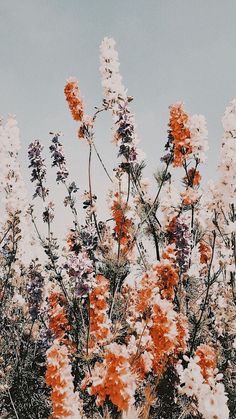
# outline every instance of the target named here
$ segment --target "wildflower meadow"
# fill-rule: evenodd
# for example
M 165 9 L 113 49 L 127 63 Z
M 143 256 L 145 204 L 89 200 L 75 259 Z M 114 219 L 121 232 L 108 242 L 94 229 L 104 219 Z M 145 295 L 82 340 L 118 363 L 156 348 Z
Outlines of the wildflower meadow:
M 35 193 L 30 196 L 19 159 L 20 135 L 16 119 L 10 116 L 0 124 L 0 187 L 1 191 L 0 262 L 0 419 L 73 419 L 149 419 L 219 419 L 236 418 L 236 274 L 236 98 L 229 103 L 222 118 L 222 146 L 216 153 L 216 180 L 202 179 L 202 172 L 208 153 L 208 132 L 205 117 L 199 114 L 190 115 L 182 102 L 171 104 L 162 155 L 157 156 L 155 175 L 149 179 L 144 174 L 148 162 L 141 148 L 145 142 L 139 141 L 132 106 L 133 97 L 128 95 L 120 74 L 118 53 L 114 39 L 104 38 L 100 47 L 100 70 L 103 94 L 91 115 L 86 114 L 86 93 L 75 78 L 69 78 L 64 87 L 65 105 L 68 109 L 68 119 L 73 118 L 77 137 L 78 161 L 81 142 L 85 143 L 88 151 L 86 191 L 81 190 L 79 179 L 72 179 L 63 147 L 62 132 L 48 134 L 48 148 L 33 138 L 28 148 L 28 171 Z M 64 206 L 74 219 L 64 239 L 59 238 L 54 225 L 56 214 L 53 188 L 48 187 L 48 174 L 45 156 L 50 156 L 56 182 L 64 191 Z M 114 144 L 114 168 L 110 172 L 106 165 L 106 147 L 101 151 L 96 143 L 95 125 L 105 112 L 110 115 L 111 139 Z M 109 184 L 106 196 L 100 196 L 100 191 L 94 189 L 93 162 L 96 158 Z M 99 210 L 99 201 L 102 197 L 109 216 Z

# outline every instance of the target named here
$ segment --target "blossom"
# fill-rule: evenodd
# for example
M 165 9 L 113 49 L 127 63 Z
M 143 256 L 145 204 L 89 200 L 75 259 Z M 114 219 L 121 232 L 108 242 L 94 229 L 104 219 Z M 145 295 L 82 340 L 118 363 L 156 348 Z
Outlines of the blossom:
M 43 290 L 44 281 L 44 277 L 39 269 L 39 264 L 38 266 L 35 264 L 31 264 L 29 270 L 30 285 L 28 283 L 29 303 L 30 308 L 29 310 L 33 320 L 35 320 L 38 316 L 40 308 L 40 306 L 42 302 Z
M 28 156 L 30 163 L 29 168 L 32 168 L 31 178 L 31 182 L 36 182 L 36 187 L 35 192 L 33 196 L 34 198 L 38 196 L 42 198 L 44 200 L 48 194 L 48 189 L 44 186 L 46 179 L 46 171 L 45 160 L 42 156 L 43 147 L 38 140 L 36 140 L 30 144 L 28 148 Z
M 199 171 L 194 168 L 190 168 L 187 173 L 187 174 L 184 178 L 184 180 L 187 184 L 190 183 L 192 187 L 197 186 L 199 185 L 201 180 L 201 176 L 199 172 Z
M 115 41 L 111 38 L 104 38 L 100 47 L 100 69 L 102 80 L 102 84 L 104 92 L 104 103 L 107 108 L 111 110 L 114 122 L 114 131 L 113 140 L 119 147 L 119 151 L 118 156 L 124 157 L 124 162 L 132 162 L 141 161 L 144 156 L 142 150 L 138 149 L 137 145 L 139 141 L 136 131 L 136 127 L 134 115 L 130 112 L 129 103 L 132 99 L 132 98 L 128 96 L 122 82 L 121 76 L 119 72 L 119 65 L 118 54 L 115 47 Z
M 203 344 L 199 346 L 198 347 L 195 352 L 196 356 L 200 359 L 197 362 L 198 364 L 201 368 L 201 372 L 203 377 L 206 382 L 208 382 L 209 378 L 209 377 L 213 376 L 215 368 L 216 368 L 216 355 L 215 351 L 211 346 L 204 344 Z
M 229 419 L 229 410 L 227 406 L 227 398 L 223 383 L 217 382 L 221 379 L 221 375 L 214 375 L 210 381 L 209 379 L 209 385 L 205 380 L 204 375 L 208 364 L 211 370 L 211 366 L 215 365 L 215 360 L 210 350 L 208 362 L 206 358 L 207 366 L 197 355 L 190 359 L 186 358 L 188 364 L 185 369 L 180 362 L 176 367 L 180 380 L 179 393 L 188 395 L 186 396 L 196 398 L 198 411 L 202 415 L 204 419 Z M 200 348 L 199 353 L 203 354 Z M 205 352 L 204 344 L 202 348 Z
M 102 275 L 96 275 L 96 285 L 90 293 L 89 297 L 90 303 L 90 335 L 89 348 L 94 352 L 97 345 L 102 345 L 108 340 L 110 336 L 110 332 L 111 322 L 107 314 L 108 310 L 108 306 L 107 299 L 109 296 L 108 286 L 108 282 L 106 278 Z
M 65 298 L 64 296 L 59 290 L 55 289 L 50 294 L 48 298 L 49 302 L 49 328 L 54 335 L 57 340 L 63 342 L 66 335 L 70 329 L 71 328 L 68 322 L 67 316 L 65 310 Z
M 84 113 L 84 106 L 83 101 L 80 94 L 80 91 L 77 80 L 73 78 L 69 78 L 65 86 L 64 91 L 65 96 L 68 103 L 69 108 L 71 112 L 72 116 L 75 121 L 82 121 Z
M 5 219 L 18 219 L 18 235 L 20 238 L 18 245 L 18 257 L 21 261 L 21 263 L 29 263 L 30 259 L 34 256 L 35 250 L 35 239 L 31 222 L 28 212 L 29 206 L 29 200 L 26 187 L 22 173 L 18 155 L 21 147 L 20 136 L 20 132 L 15 118 L 10 115 L 4 124 L 0 123 L 0 184 L 1 198 L 4 208 L 5 213 L 2 217 L 2 222 Z
M 87 252 L 83 248 L 79 253 L 75 252 L 69 252 L 66 256 L 66 260 L 63 266 L 66 270 L 71 282 L 75 287 L 76 295 L 81 298 L 83 295 L 87 296 L 90 288 L 94 285 L 94 269 L 92 260 L 89 257 Z
M 198 161 L 204 163 L 206 160 L 206 153 L 209 149 L 207 140 L 208 134 L 205 117 L 202 115 L 193 115 L 189 117 L 187 122 L 187 126 L 190 132 L 190 140 L 191 144 L 192 154 Z
M 116 343 L 112 343 L 107 346 L 105 350 L 103 363 L 97 362 L 93 370 L 89 379 L 91 385 L 88 390 L 91 395 L 96 395 L 96 402 L 98 406 L 103 405 L 106 398 L 108 396 L 112 403 L 117 406 L 120 411 L 127 411 L 135 402 L 134 396 L 137 385 L 135 375 L 132 374 L 129 362 L 129 354 L 124 345 L 120 345 Z
M 184 215 L 177 217 L 173 217 L 170 223 L 167 225 L 166 230 L 169 237 L 169 243 L 175 245 L 176 262 L 178 263 L 179 268 L 182 272 L 186 272 L 188 268 L 189 254 L 190 252 L 191 236 L 187 222 L 187 221 Z
M 75 419 L 79 419 L 82 417 L 80 413 L 81 409 L 81 405 L 78 393 L 74 391 L 72 372 L 71 365 L 70 365 L 68 349 L 65 345 L 61 345 L 57 339 L 56 339 L 46 353 L 47 359 L 46 384 L 52 388 L 51 397 L 53 410 L 52 419 L 62 419 L 66 418 Z
M 221 148 L 219 170 L 220 174 L 220 178 L 218 182 L 218 186 L 221 196 L 220 201 L 222 205 L 228 209 L 229 204 L 236 204 L 235 197 L 236 189 L 235 184 L 236 186 L 235 156 L 236 154 L 236 131 L 235 127 L 236 113 L 236 102 L 234 99 L 226 109 L 222 122 L 223 122 L 224 132 Z
M 53 168 L 54 166 L 58 168 L 56 181 L 59 182 L 65 182 L 69 174 L 66 165 L 66 160 L 63 152 L 62 145 L 59 140 L 60 134 L 55 134 L 52 139 L 52 143 L 49 148 L 53 162 L 52 160 L 52 164 Z
M 158 277 L 157 284 L 158 287 L 160 291 L 161 296 L 164 298 L 168 299 L 173 300 L 174 296 L 174 287 L 177 286 L 179 277 L 178 276 L 178 272 L 176 272 L 176 268 L 174 266 L 167 262 L 163 263 L 159 263 L 155 265 L 154 265 L 153 269 L 156 273 Z
M 116 102 L 119 98 L 126 99 L 126 92 L 122 82 L 122 78 L 119 71 L 120 64 L 118 54 L 115 48 L 116 44 L 113 38 L 105 37 L 102 42 L 100 46 L 100 71 L 102 78 L 102 83 L 104 98 L 109 105 L 113 102 Z
M 236 99 L 233 99 L 226 108 L 224 115 L 222 119 L 222 122 L 224 130 L 229 133 L 231 132 L 233 135 L 233 137 L 236 132 Z
M 180 193 L 180 194 L 182 198 L 182 204 L 186 206 L 193 205 L 195 205 L 199 200 L 200 196 L 199 191 L 196 190 L 190 187 L 189 187 L 184 191 Z
M 200 240 L 198 247 L 199 247 L 200 257 L 200 262 L 201 264 L 205 264 L 209 263 L 211 258 L 212 252 L 210 245 L 206 242 L 202 240 Z
M 184 110 L 182 103 L 177 103 L 170 106 L 170 119 L 169 124 L 171 137 L 174 148 L 173 152 L 174 152 L 173 166 L 177 167 L 181 166 L 184 160 L 188 155 L 192 153 L 192 148 L 190 138 L 190 132 L 187 124 L 189 116 L 187 114 Z
M 130 254 L 134 245 L 134 241 L 132 239 L 133 222 L 128 216 L 130 208 L 121 193 L 115 191 L 114 198 L 111 208 L 112 215 L 115 221 L 114 234 L 115 239 L 118 243 L 120 250 L 121 256 L 126 256 L 129 252 Z

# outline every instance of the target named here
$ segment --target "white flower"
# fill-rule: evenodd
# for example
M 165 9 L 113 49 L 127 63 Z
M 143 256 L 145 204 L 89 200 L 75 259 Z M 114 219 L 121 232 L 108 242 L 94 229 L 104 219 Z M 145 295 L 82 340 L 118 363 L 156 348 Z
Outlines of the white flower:
M 122 78 L 119 72 L 120 63 L 119 62 L 118 54 L 115 48 L 115 42 L 113 38 L 109 38 L 105 37 L 102 42 L 100 46 L 100 70 L 102 78 L 102 82 L 104 97 L 108 102 L 116 101 L 120 97 L 126 100 L 126 92 L 122 82 Z
M 202 115 L 194 115 L 189 117 L 187 125 L 190 131 L 191 138 L 192 154 L 200 160 L 200 162 L 205 162 L 206 158 L 206 152 L 207 152 L 209 148 L 207 139 L 208 137 L 208 131 L 207 129 L 205 117 Z
M 6 212 L 6 218 L 9 213 L 15 214 L 18 212 L 20 221 L 21 239 L 19 242 L 18 257 L 20 256 L 21 262 L 26 263 L 31 260 L 32 254 L 34 240 L 34 236 L 31 221 L 27 212 L 29 204 L 27 197 L 27 192 L 21 172 L 20 165 L 18 159 L 18 155 L 20 148 L 20 142 L 19 129 L 17 125 L 17 121 L 11 115 L 6 121 L 5 126 L 1 125 L 0 128 L 0 189 L 2 193 L 2 199 Z
M 226 107 L 226 110 L 222 119 L 222 123 L 225 131 L 227 132 L 231 132 L 236 131 L 236 99 L 234 99 L 230 102 L 229 106 Z

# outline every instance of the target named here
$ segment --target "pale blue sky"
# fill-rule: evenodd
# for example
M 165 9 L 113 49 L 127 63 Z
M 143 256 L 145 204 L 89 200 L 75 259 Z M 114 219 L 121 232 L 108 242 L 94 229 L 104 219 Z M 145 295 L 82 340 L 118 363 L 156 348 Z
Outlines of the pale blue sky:
M 121 62 L 121 72 L 129 93 L 135 97 L 133 108 L 136 114 L 139 135 L 142 141 L 141 146 L 145 151 L 150 162 L 150 173 L 158 166 L 160 154 L 165 141 L 168 117 L 168 106 L 175 101 L 183 100 L 189 113 L 204 113 L 208 122 L 210 148 L 206 172 L 210 176 L 215 176 L 220 138 L 222 134 L 221 117 L 228 102 L 236 96 L 236 0 L 26 0 L 0 0 L 0 114 L 4 117 L 9 113 L 16 114 L 20 128 L 23 146 L 21 156 L 23 163 L 26 163 L 26 149 L 29 142 L 35 138 L 41 139 L 45 147 L 49 142 L 48 131 L 64 131 L 65 150 L 74 176 L 83 189 L 86 184 L 86 145 L 78 142 L 75 137 L 75 125 L 71 119 L 64 99 L 63 90 L 66 79 L 70 76 L 78 77 L 88 112 L 92 112 L 92 106 L 100 104 L 102 95 L 99 71 L 99 45 L 104 36 L 112 36 L 116 40 Z M 110 143 L 110 132 L 108 126 L 109 116 L 99 122 L 97 130 L 97 145 L 109 167 L 117 152 Z M 94 164 L 95 188 L 100 188 L 102 195 L 107 185 L 105 175 L 99 173 L 99 166 Z

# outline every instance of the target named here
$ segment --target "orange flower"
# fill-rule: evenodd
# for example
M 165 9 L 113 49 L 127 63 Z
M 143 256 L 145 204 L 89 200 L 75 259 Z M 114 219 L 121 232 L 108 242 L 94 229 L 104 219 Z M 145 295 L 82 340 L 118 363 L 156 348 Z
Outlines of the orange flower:
M 126 217 L 126 213 L 129 209 L 125 202 L 123 202 L 121 194 L 117 192 L 111 208 L 112 214 L 116 225 L 114 229 L 115 238 L 118 242 L 120 246 L 121 254 L 125 255 L 131 251 L 134 245 L 132 237 L 131 230 L 133 225 L 132 220 Z
M 161 293 L 162 298 L 165 298 L 169 300 L 173 300 L 174 296 L 174 287 L 178 284 L 178 280 L 179 278 L 175 268 L 170 264 L 164 263 L 159 264 L 155 265 L 153 269 L 157 274 L 157 285 L 160 290 L 160 295 Z
M 89 348 L 94 350 L 97 344 L 103 344 L 108 338 L 110 334 L 110 321 L 107 313 L 108 307 L 107 298 L 109 297 L 108 284 L 108 280 L 102 275 L 96 275 L 96 285 L 90 294 L 90 335 Z
M 99 406 L 104 404 L 107 396 L 115 406 L 116 405 L 119 410 L 127 411 L 130 405 L 134 404 L 134 395 L 136 387 L 136 377 L 131 372 L 129 361 L 129 355 L 127 352 L 125 345 L 120 345 L 116 343 L 112 343 L 106 348 L 104 356 L 103 364 L 97 362 L 94 367 L 91 378 L 86 378 L 85 382 L 91 381 L 92 385 L 89 389 L 89 394 L 97 396 L 96 404 Z
M 84 114 L 84 106 L 83 101 L 80 95 L 80 90 L 77 81 L 73 79 L 69 79 L 64 89 L 65 96 L 69 106 L 72 116 L 75 121 L 82 121 Z
M 184 110 L 182 104 L 178 103 L 170 106 L 170 123 L 169 121 L 170 131 L 173 139 L 174 151 L 174 155 L 173 166 L 180 167 L 187 155 L 191 154 L 192 148 L 190 142 L 190 131 L 186 126 L 188 119 L 188 115 Z
M 182 199 L 182 203 L 185 205 L 190 205 L 192 204 L 192 200 L 191 200 L 190 196 L 186 195 L 183 194 Z
M 175 349 L 175 354 L 178 354 L 183 353 L 186 351 L 187 347 L 188 333 L 188 329 L 187 318 L 183 315 L 180 313 L 179 312 L 176 321 L 176 325 L 178 333 L 177 338 L 178 343 Z
M 164 250 L 162 254 L 162 258 L 168 260 L 173 264 L 175 263 L 176 259 L 175 250 L 173 246 L 174 245 L 170 245 L 168 246 L 167 246 L 165 250 Z
M 200 358 L 198 362 L 197 362 L 201 369 L 202 374 L 206 382 L 208 382 L 208 379 L 212 376 L 213 376 L 214 369 L 216 368 L 217 364 L 217 359 L 215 351 L 211 346 L 204 344 L 203 344 L 197 347 L 195 354 Z
M 201 264 L 206 264 L 210 261 L 212 252 L 210 245 L 205 242 L 202 239 L 199 243 L 200 261 Z
M 68 350 L 66 346 L 60 344 L 58 340 L 54 340 L 53 344 L 46 353 L 47 357 L 47 367 L 45 379 L 47 385 L 51 387 L 51 397 L 53 412 L 51 419 L 62 419 L 75 417 L 79 419 L 81 417 L 79 411 L 80 411 L 79 398 L 77 393 L 74 393 L 73 377 L 72 376 Z
M 69 349 L 73 351 L 75 347 L 74 341 L 73 343 L 66 335 L 72 329 L 68 322 L 66 313 L 65 308 L 66 301 L 64 296 L 61 292 L 53 291 L 48 298 L 49 302 L 49 329 L 53 332 L 55 339 L 59 340 L 62 343 L 66 344 Z
M 183 205 L 192 205 L 196 203 L 199 199 L 199 195 L 198 191 L 190 187 L 188 187 L 185 192 L 181 192 L 182 202 Z
M 199 171 L 194 168 L 190 168 L 187 173 L 189 174 L 184 177 L 184 181 L 191 186 L 197 186 L 199 185 L 201 180 L 201 176 L 199 172 Z

